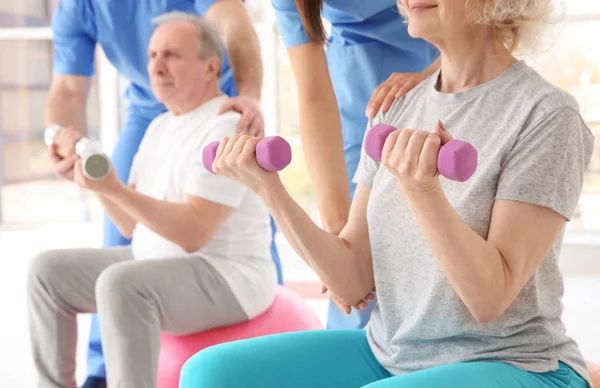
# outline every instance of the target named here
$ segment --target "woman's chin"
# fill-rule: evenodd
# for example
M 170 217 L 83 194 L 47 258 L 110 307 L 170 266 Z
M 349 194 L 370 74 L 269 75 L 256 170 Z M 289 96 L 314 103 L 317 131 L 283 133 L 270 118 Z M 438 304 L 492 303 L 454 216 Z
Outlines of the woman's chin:
M 425 25 L 421 23 L 409 23 L 407 31 L 409 35 L 413 38 L 418 39 L 423 39 L 429 42 L 431 42 L 429 38 L 431 38 L 437 35 L 436 33 L 439 29 L 433 27 L 429 25 Z

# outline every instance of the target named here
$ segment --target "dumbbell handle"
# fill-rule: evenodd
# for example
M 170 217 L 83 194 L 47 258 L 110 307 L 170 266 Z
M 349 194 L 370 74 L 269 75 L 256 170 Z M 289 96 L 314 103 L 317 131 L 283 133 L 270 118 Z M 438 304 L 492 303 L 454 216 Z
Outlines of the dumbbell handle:
M 451 180 L 463 182 L 469 179 L 474 173 L 477 167 L 478 155 L 476 150 L 470 143 L 459 140 L 451 140 L 440 148 L 438 155 L 438 169 L 440 174 Z M 378 124 L 369 130 L 365 139 L 364 149 L 368 156 L 377 161 L 381 162 L 383 146 L 387 138 L 396 128 L 390 125 L 382 124 Z
M 282 171 L 291 161 L 291 146 L 286 140 L 279 136 L 272 136 L 264 138 L 256 144 L 256 158 L 258 165 L 268 172 Z M 202 157 L 204 167 L 209 171 L 214 174 L 212 167 L 220 141 L 216 141 L 209 144 L 204 148 Z

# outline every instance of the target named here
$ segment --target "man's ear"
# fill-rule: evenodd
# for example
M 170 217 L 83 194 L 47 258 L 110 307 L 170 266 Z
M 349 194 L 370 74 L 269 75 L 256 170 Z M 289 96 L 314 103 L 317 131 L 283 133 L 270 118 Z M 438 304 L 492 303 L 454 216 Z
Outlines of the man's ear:
M 208 61 L 208 65 L 207 70 L 208 68 L 209 75 L 214 75 L 217 79 L 220 75 L 221 69 L 221 61 L 217 58 L 210 58 Z

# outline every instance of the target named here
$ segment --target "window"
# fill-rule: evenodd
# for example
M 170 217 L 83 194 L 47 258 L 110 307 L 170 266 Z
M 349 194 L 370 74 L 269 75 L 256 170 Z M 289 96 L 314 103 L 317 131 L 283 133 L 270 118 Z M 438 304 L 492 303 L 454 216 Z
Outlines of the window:
M 582 115 L 596 137 L 595 147 L 593 155 L 585 177 L 583 192 L 574 219 L 568 225 L 570 229 L 580 229 L 600 231 L 600 146 L 597 139 L 600 138 L 600 48 L 595 41 L 600 34 L 600 12 L 595 14 L 586 9 L 581 9 L 581 13 L 577 13 L 584 1 L 579 0 L 569 4 L 570 15 L 565 25 L 552 32 L 559 34 L 548 51 L 536 55 L 531 62 L 533 67 L 554 84 L 572 94 L 578 101 Z
M 53 47 L 49 25 L 52 12 L 58 1 L 3 1 L 0 7 L 0 56 L 0 223 L 16 224 L 53 221 L 77 221 L 100 217 L 84 191 L 77 188 L 74 184 L 61 180 L 54 175 L 46 154 L 47 149 L 43 141 L 44 123 L 44 106 L 52 76 Z M 99 98 L 97 84 L 94 77 L 87 108 L 88 120 L 88 136 L 99 137 Z
M 0 27 L 42 27 L 49 26 L 52 14 L 59 0 L 10 0 L 0 3 Z

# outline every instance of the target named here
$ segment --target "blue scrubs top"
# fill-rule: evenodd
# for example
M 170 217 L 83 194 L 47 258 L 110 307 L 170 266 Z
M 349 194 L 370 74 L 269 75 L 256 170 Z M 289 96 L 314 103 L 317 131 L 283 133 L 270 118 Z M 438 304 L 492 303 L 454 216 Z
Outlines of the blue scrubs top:
M 153 18 L 169 11 L 180 11 L 204 14 L 217 0 L 73 0 L 61 0 L 58 5 L 52 19 L 52 26 L 55 51 L 53 74 L 90 76 L 94 75 L 94 52 L 96 43 L 100 44 L 108 59 L 121 75 L 131 82 L 125 93 L 125 98 L 133 109 L 132 113 L 147 113 L 154 116 L 165 111 L 165 107 L 156 100 L 151 89 L 147 69 L 148 58 L 147 51 L 150 38 L 155 27 L 152 23 Z M 231 69 L 225 51 L 222 69 L 221 90 L 231 96 L 237 94 Z
M 419 72 L 427 68 L 439 55 L 438 50 L 426 41 L 409 37 L 407 27 L 397 9 L 395 0 L 324 0 L 323 16 L 331 25 L 330 41 L 327 47 L 327 58 L 331 77 L 341 115 L 344 138 L 346 148 L 362 143 L 367 121 L 365 109 L 374 89 L 394 72 Z M 300 45 L 310 41 L 304 29 L 294 0 L 271 0 L 276 12 L 277 23 L 285 46 L 290 47 Z

